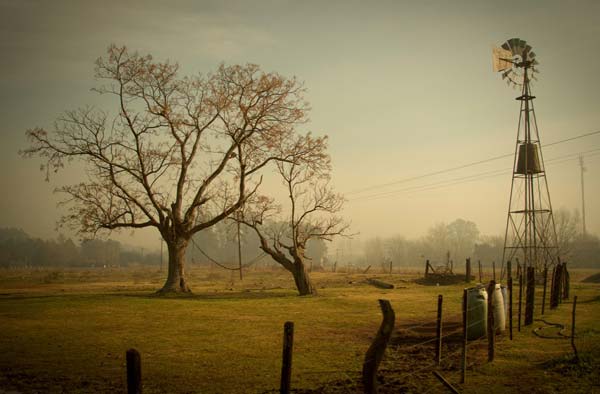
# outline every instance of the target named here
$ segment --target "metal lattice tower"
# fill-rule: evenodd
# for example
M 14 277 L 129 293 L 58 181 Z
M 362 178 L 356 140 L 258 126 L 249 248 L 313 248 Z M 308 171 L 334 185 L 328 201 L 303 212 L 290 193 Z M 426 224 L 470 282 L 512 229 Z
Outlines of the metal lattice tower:
M 514 38 L 505 42 L 501 48 L 493 48 L 494 70 L 500 72 L 509 85 L 521 88 L 521 95 L 516 98 L 520 103 L 520 110 L 513 167 L 512 180 L 502 262 L 511 261 L 519 261 L 526 267 L 535 267 L 538 272 L 559 262 L 559 252 L 556 231 L 542 151 L 533 102 L 534 98 L 531 89 L 531 80 L 535 78 L 538 62 L 532 49 L 524 40 Z

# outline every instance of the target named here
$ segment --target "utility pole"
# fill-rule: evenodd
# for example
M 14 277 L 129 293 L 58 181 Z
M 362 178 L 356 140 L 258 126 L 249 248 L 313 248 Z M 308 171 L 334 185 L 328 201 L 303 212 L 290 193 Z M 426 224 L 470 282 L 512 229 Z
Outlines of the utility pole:
M 582 155 L 580 155 L 579 158 L 580 169 L 581 179 L 581 191 L 582 217 L 582 221 L 583 233 L 584 237 L 586 235 L 585 206 L 584 182 L 584 171 L 585 173 L 586 169 L 584 166 L 584 159 Z

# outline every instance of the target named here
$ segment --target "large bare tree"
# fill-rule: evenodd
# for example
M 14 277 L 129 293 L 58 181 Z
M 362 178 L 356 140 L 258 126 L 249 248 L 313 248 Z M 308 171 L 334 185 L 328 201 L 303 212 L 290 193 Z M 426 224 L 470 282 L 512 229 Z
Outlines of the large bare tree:
M 169 259 L 168 276 L 161 292 L 190 292 L 184 269 L 185 250 L 193 234 L 208 228 L 228 217 L 256 193 L 262 179 L 261 170 L 270 163 L 293 161 L 294 157 L 284 151 L 295 134 L 294 127 L 306 121 L 307 105 L 303 98 L 303 86 L 294 79 L 285 78 L 275 73 L 264 73 L 255 65 L 220 67 L 212 74 L 180 77 L 178 64 L 154 61 L 150 55 L 142 55 L 114 45 L 109 47 L 107 55 L 96 62 L 95 75 L 100 82 L 94 91 L 114 98 L 115 111 L 111 112 L 89 107 L 68 111 L 56 121 L 51 131 L 36 127 L 27 131 L 31 146 L 22 152 L 24 157 L 38 156 L 45 160 L 46 176 L 74 160 L 84 163 L 87 176 L 81 183 L 60 187 L 59 191 L 65 193 L 68 210 L 62 221 L 86 235 L 95 235 L 98 231 L 128 228 L 156 228 L 167 243 Z
M 259 237 L 261 249 L 292 274 L 297 288 L 300 295 L 308 295 L 316 293 L 306 266 L 306 249 L 308 241 L 317 239 L 331 241 L 334 236 L 347 234 L 348 224 L 337 214 L 341 211 L 344 200 L 341 195 L 334 193 L 329 183 L 331 168 L 330 157 L 327 152 L 327 137 L 314 137 L 308 134 L 303 136 L 297 136 L 288 141 L 285 151 L 290 154 L 290 160 L 276 162 L 276 167 L 285 189 L 287 204 L 277 204 L 275 199 L 256 194 L 249 198 L 243 209 L 237 212 L 232 218 L 252 228 Z

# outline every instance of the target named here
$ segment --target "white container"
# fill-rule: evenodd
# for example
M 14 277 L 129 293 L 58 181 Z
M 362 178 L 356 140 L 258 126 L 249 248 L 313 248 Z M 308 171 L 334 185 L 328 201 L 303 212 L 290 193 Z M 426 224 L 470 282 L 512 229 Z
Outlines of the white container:
M 506 323 L 506 315 L 505 304 L 501 286 L 500 284 L 496 284 L 494 291 L 492 295 L 492 300 L 494 319 L 494 328 L 496 333 L 499 333 L 505 331 Z

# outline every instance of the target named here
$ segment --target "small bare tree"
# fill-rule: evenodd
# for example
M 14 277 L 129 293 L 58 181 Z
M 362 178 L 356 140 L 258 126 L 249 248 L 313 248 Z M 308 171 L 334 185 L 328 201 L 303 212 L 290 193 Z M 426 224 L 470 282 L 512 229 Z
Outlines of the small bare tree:
M 232 217 L 253 229 L 260 239 L 261 249 L 292 274 L 297 288 L 300 295 L 316 294 L 316 290 L 310 279 L 306 264 L 306 248 L 308 240 L 317 239 L 331 241 L 334 236 L 347 234 L 348 226 L 337 213 L 341 211 L 344 200 L 341 195 L 334 193 L 329 183 L 331 168 L 330 157 L 327 153 L 327 137 L 315 138 L 309 134 L 296 137 L 285 151 L 290 153 L 292 160 L 276 162 L 277 171 L 281 178 L 287 195 L 287 210 L 276 204 L 273 198 L 255 195 L 249 199 L 241 213 Z
M 275 73 L 264 73 L 255 65 L 220 67 L 215 73 L 204 76 L 178 77 L 178 64 L 154 61 L 150 55 L 144 56 L 113 45 L 109 47 L 107 57 L 96 60 L 95 75 L 102 83 L 94 91 L 115 98 L 116 114 L 112 116 L 107 112 L 89 107 L 67 112 L 56 121 L 52 131 L 36 128 L 26 131 L 32 145 L 21 154 L 26 157 L 38 156 L 45 160 L 46 177 L 75 159 L 85 164 L 87 179 L 80 183 L 59 188 L 67 197 L 68 212 L 61 222 L 71 225 L 84 235 L 94 236 L 100 230 L 115 230 L 125 228 L 156 228 L 167 244 L 169 259 L 168 277 L 160 292 L 190 292 L 184 269 L 185 251 L 193 234 L 208 228 L 228 217 L 256 193 L 262 179 L 260 172 L 268 163 L 295 160 L 282 149 L 294 135 L 294 127 L 306 120 L 307 105 L 303 99 L 303 87 L 294 79 L 287 79 Z
M 577 238 L 580 234 L 581 216 L 577 210 L 570 211 L 566 208 L 562 207 L 554 211 L 553 215 L 554 219 L 557 240 L 560 256 L 563 261 L 568 261 L 572 258 L 574 244 Z M 548 225 L 547 235 L 548 239 L 551 239 L 551 229 Z

